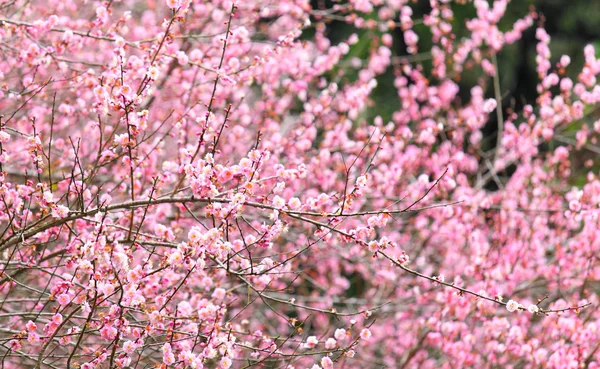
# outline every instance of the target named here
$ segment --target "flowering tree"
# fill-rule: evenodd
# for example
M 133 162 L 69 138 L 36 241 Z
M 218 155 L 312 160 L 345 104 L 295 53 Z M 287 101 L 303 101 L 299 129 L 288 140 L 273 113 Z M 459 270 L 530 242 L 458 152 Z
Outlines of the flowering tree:
M 307 0 L 251 1 L 210 0 L 39 1 L 13 0 L 0 3 L 0 282 L 0 355 L 4 368 L 379 368 L 598 367 L 600 340 L 598 298 L 600 231 L 598 224 L 600 181 L 592 171 L 573 188 L 582 168 L 570 166 L 570 156 L 596 150 L 600 121 L 592 123 L 593 109 L 600 103 L 599 64 L 592 46 L 585 48 L 585 64 L 580 71 L 570 70 L 568 55 L 551 62 L 548 35 L 533 9 L 509 29 L 498 27 L 509 2 L 431 0 L 427 15 L 413 15 L 414 4 L 404 0 L 356 0 L 313 8 Z M 538 100 L 514 112 L 501 95 L 496 55 L 537 23 Z M 399 108 L 385 122 L 372 98 L 378 81 L 391 70 Z M 357 30 L 335 45 L 326 35 L 340 21 Z M 475 8 L 474 17 L 460 25 L 453 17 L 455 7 Z M 462 76 L 475 74 L 480 79 L 471 87 L 458 86 Z M 490 120 L 498 126 L 491 140 L 481 132 Z M 392 44 L 404 43 L 409 55 L 394 55 Z M 416 25 L 428 29 L 425 49 Z M 456 27 L 465 27 L 465 37 L 456 38 Z

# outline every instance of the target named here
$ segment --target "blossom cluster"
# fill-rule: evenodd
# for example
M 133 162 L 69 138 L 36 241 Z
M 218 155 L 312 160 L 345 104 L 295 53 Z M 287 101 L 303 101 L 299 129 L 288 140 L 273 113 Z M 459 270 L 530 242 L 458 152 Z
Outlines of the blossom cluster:
M 427 13 L 408 0 L 351 0 L 326 7 L 306 0 L 184 0 L 146 1 L 17 0 L 0 5 L 0 112 L 0 352 L 3 368 L 246 368 L 256 366 L 284 368 L 490 368 L 497 367 L 600 368 L 599 253 L 600 181 L 593 158 L 579 164 L 572 158 L 599 151 L 600 122 L 593 114 L 600 101 L 600 62 L 592 45 L 581 51 L 586 63 L 577 70 L 567 55 L 551 55 L 551 40 L 533 9 L 507 29 L 499 26 L 510 5 L 508 0 L 431 0 Z M 498 56 L 536 24 L 538 99 L 517 112 L 509 109 L 498 86 Z M 392 76 L 398 107 L 389 117 L 380 116 L 373 97 L 382 79 Z M 339 21 L 353 30 L 337 42 L 327 36 Z M 454 7 L 468 7 L 473 17 L 460 26 L 454 16 Z M 475 85 L 465 86 L 460 78 L 468 73 L 479 76 Z M 498 131 L 492 141 L 483 132 L 495 123 Z M 456 38 L 456 28 L 465 29 L 464 37 Z

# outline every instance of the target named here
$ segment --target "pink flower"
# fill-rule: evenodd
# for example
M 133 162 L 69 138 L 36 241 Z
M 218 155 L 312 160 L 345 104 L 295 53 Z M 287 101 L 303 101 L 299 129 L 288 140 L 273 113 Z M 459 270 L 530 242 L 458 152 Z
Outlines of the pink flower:
M 136 344 L 132 341 L 128 341 L 130 340 L 123 342 L 123 350 L 125 353 L 130 354 L 135 351 L 136 347 Z
M 188 64 L 189 60 L 188 56 L 183 51 L 179 51 L 177 54 L 177 59 L 179 64 L 183 66 Z M 173 0 L 167 0 L 168 4 L 171 1 L 175 1 Z
M 71 298 L 68 294 L 64 293 L 57 297 L 57 302 L 62 306 L 64 306 L 70 303 L 71 299 Z
M 62 323 L 63 319 L 62 315 L 58 313 L 56 314 L 54 314 L 51 319 L 51 322 L 57 325 L 60 325 Z
M 410 261 L 410 259 L 408 255 L 403 251 L 402 251 L 400 255 L 397 259 L 400 264 L 404 266 L 406 266 Z
M 371 333 L 369 329 L 365 328 L 366 329 L 362 329 L 360 333 L 360 338 L 364 340 L 369 340 L 371 337 Z
M 194 227 L 189 231 L 188 236 L 189 241 L 193 244 L 198 243 L 200 240 L 202 235 L 199 229 L 195 227 Z
M 27 331 L 32 332 L 33 332 L 37 330 L 37 327 L 35 323 L 30 320 L 26 323 L 26 327 Z
M 288 207 L 289 205 L 290 209 L 295 210 L 299 209 L 301 207 L 301 203 L 299 199 L 297 197 L 293 197 L 288 200 Z
M 304 345 L 305 348 L 311 349 L 315 347 L 318 343 L 319 342 L 316 336 L 311 336 L 309 337 L 308 337 Z
M 41 341 L 40 335 L 38 333 L 34 332 L 29 332 L 27 339 L 28 342 L 32 344 L 39 344 Z
M 562 78 L 560 82 L 560 87 L 561 91 L 570 91 L 573 87 L 573 83 L 571 79 L 569 78 Z
M 328 357 L 323 357 L 321 360 L 321 365 L 323 369 L 329 369 L 333 368 L 333 361 Z
M 119 95 L 129 98 L 133 93 L 133 89 L 128 85 L 123 85 L 117 90 Z
M 368 244 L 368 250 L 373 253 L 376 253 L 379 249 L 380 247 L 378 242 L 376 241 L 370 241 Z
M 108 325 L 105 325 L 104 327 L 100 329 L 100 336 L 108 340 L 111 340 L 115 338 L 118 332 L 116 328 L 112 326 Z
M 273 198 L 272 203 L 274 207 L 280 209 L 284 207 L 285 205 L 285 200 L 282 198 L 276 195 Z
M 163 363 L 167 365 L 171 365 L 176 362 L 175 361 L 175 356 L 169 343 L 165 343 L 162 348 L 163 356 Z
M 216 288 L 213 293 L 211 297 L 212 297 L 217 300 L 222 300 L 225 298 L 226 294 L 226 290 L 222 288 Z
M 181 6 L 181 0 L 166 0 L 166 3 L 169 8 L 174 10 L 180 8 Z
M 579 212 L 582 208 L 581 203 L 577 200 L 573 200 L 569 202 L 569 209 L 574 212 Z
M 330 338 L 326 340 L 325 344 L 325 348 L 329 350 L 330 350 L 334 349 L 337 345 L 337 341 L 333 338 Z
M 16 351 L 20 349 L 22 345 L 21 344 L 20 340 L 16 340 L 14 339 L 9 341 L 9 346 L 12 351 Z
M 412 46 L 416 45 L 419 39 L 415 32 L 411 30 L 409 30 L 404 33 L 404 39 L 407 45 Z
M 228 369 L 230 368 L 232 364 L 232 360 L 228 357 L 224 356 L 220 361 L 219 366 L 223 369 Z

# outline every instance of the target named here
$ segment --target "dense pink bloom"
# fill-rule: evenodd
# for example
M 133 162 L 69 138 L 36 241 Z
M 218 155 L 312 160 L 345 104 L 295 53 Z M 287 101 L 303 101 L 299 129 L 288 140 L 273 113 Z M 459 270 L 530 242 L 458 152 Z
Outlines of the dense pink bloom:
M 0 100 L 0 295 L 4 367 L 117 368 L 157 366 L 163 368 L 239 368 L 251 365 L 303 368 L 417 367 L 422 368 L 599 367 L 600 314 L 598 310 L 600 182 L 595 155 L 600 137 L 600 122 L 593 111 L 600 102 L 600 63 L 591 44 L 578 55 L 551 55 L 551 39 L 532 9 L 511 25 L 505 21 L 511 2 L 476 0 L 461 5 L 471 17 L 461 26 L 451 1 L 430 1 L 426 15 L 416 2 L 363 0 L 335 2 L 326 11 L 306 0 L 246 1 L 134 0 L 89 4 L 81 0 L 6 2 L 0 22 L 2 45 Z M 537 100 L 514 112 L 492 84 L 503 80 L 502 53 L 536 23 Z M 377 99 L 383 78 L 396 97 L 392 113 Z M 336 22 L 345 22 L 348 36 L 336 42 L 327 37 Z M 466 74 L 476 83 L 463 91 Z M 398 45 L 405 45 L 408 55 L 398 55 Z M 580 68 L 570 60 L 585 59 Z M 499 130 L 488 136 L 494 123 Z

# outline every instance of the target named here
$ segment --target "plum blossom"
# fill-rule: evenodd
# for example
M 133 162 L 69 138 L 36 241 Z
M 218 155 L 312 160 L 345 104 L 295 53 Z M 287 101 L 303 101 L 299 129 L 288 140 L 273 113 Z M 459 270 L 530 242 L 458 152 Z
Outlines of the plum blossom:
M 305 348 L 311 349 L 315 347 L 318 343 L 319 342 L 316 336 L 311 336 L 309 337 L 308 337 L 304 345 Z
M 520 305 L 519 303 L 513 300 L 509 300 L 506 304 L 506 308 L 509 312 L 513 312 L 519 309 Z
M 0 264 L 2 365 L 8 369 L 22 368 L 25 358 L 60 368 L 98 369 L 103 367 L 224 368 L 258 364 L 291 368 L 362 368 L 366 366 L 457 367 L 599 367 L 600 314 L 594 289 L 600 276 L 599 251 L 600 167 L 594 153 L 600 141 L 600 123 L 595 110 L 600 102 L 600 63 L 594 45 L 553 57 L 555 46 L 539 9 L 520 7 L 506 0 L 429 1 L 427 6 L 404 0 L 297 1 L 129 1 L 89 5 L 83 0 L 5 1 L 1 31 L 3 55 L 0 61 Z M 538 86 L 514 105 L 511 96 L 495 96 L 494 82 L 506 81 L 508 44 L 516 44 L 529 32 L 535 32 L 531 70 Z M 500 295 L 508 293 L 539 304 L 505 303 Z M 496 308 L 503 305 L 509 312 L 526 311 L 530 314 L 507 314 Z

